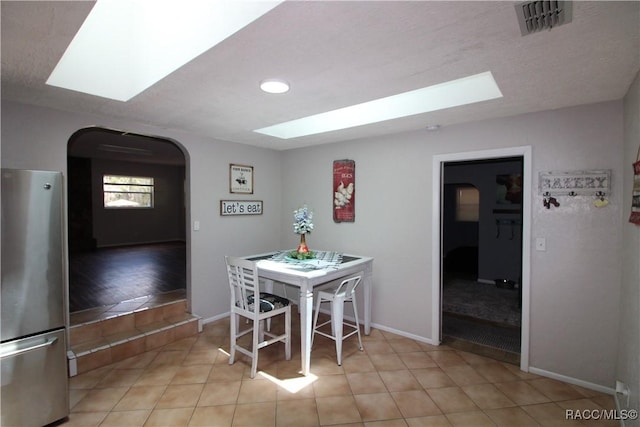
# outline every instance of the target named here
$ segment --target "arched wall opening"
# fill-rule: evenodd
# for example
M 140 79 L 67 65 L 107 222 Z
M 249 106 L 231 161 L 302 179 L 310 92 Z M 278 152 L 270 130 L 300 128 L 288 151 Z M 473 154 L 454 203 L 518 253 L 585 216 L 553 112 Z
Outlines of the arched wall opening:
M 69 312 L 74 313 L 96 313 L 132 311 L 151 301 L 189 298 L 188 203 L 188 187 L 187 183 L 188 153 L 180 144 L 167 138 L 137 134 L 99 127 L 90 127 L 78 130 L 70 137 L 67 148 L 67 178 L 69 277 Z

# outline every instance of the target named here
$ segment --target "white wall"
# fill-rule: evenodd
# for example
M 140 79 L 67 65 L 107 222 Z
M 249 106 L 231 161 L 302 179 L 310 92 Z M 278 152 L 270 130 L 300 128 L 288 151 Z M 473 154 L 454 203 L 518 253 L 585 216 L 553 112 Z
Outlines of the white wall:
M 194 313 L 208 318 L 228 311 L 223 255 L 268 251 L 275 246 L 295 248 L 297 237 L 292 230 L 292 211 L 306 202 L 315 210 L 315 230 L 306 240 L 312 249 L 331 249 L 374 256 L 374 282 L 373 323 L 427 339 L 431 338 L 431 293 L 431 240 L 436 234 L 431 228 L 432 156 L 439 154 L 528 145 L 532 146 L 534 180 L 540 170 L 612 169 L 613 190 L 608 208 L 595 209 L 588 198 L 561 199 L 560 209 L 544 210 L 542 199 L 534 190 L 532 235 L 547 238 L 547 252 L 532 252 L 531 297 L 531 367 L 602 386 L 613 387 L 618 339 L 618 316 L 621 276 L 623 139 L 622 102 L 618 101 L 448 127 L 436 133 L 416 132 L 280 152 L 227 143 L 182 132 L 145 126 L 124 120 L 106 119 L 26 106 L 9 102 L 2 102 L 2 167 L 66 170 L 66 142 L 80 128 L 97 125 L 172 138 L 188 150 L 188 175 L 191 190 L 188 217 L 201 223 L 201 231 L 186 234 L 191 254 L 191 294 Z M 264 214 L 259 217 L 219 217 L 219 199 L 234 199 L 228 192 L 228 167 L 231 162 L 254 165 L 255 195 L 246 198 L 264 201 Z M 336 224 L 332 222 L 332 161 L 347 158 L 356 160 L 356 222 Z
M 612 387 L 618 337 L 618 306 L 620 297 L 622 170 L 622 102 L 611 102 L 442 128 L 438 133 L 415 132 L 287 151 L 283 153 L 284 192 L 283 207 L 286 213 L 306 201 L 315 211 L 315 230 L 306 241 L 312 249 L 329 248 L 374 257 L 374 283 L 373 322 L 430 340 L 432 295 L 431 270 L 431 239 L 438 235 L 431 227 L 432 157 L 437 154 L 530 145 L 532 149 L 534 181 L 541 170 L 612 169 L 613 188 L 608 208 L 595 209 L 590 198 L 559 199 L 563 206 L 550 210 L 545 209 L 536 188 L 533 192 L 532 237 L 546 237 L 547 252 L 531 252 L 531 367 L 598 385 Z M 345 158 L 356 160 L 356 222 L 338 224 L 332 223 L 332 161 Z M 284 233 L 283 245 L 294 246 L 295 235 Z M 291 218 L 285 215 L 281 219 L 283 230 L 291 229 Z
M 182 145 L 187 150 L 187 176 L 190 188 L 190 201 L 187 214 L 193 220 L 199 220 L 201 225 L 200 231 L 187 231 L 187 241 L 191 257 L 190 274 L 192 310 L 195 314 L 207 318 L 229 312 L 228 289 L 224 261 L 224 256 L 228 254 L 239 255 L 262 252 L 272 249 L 279 241 L 281 233 L 281 166 L 280 154 L 274 151 L 219 141 L 187 133 L 147 126 L 128 121 L 76 114 L 3 101 L 1 137 L 2 145 L 1 167 L 53 170 L 67 172 L 66 160 L 68 139 L 78 129 L 95 125 L 170 138 Z M 241 197 L 229 194 L 229 163 L 254 165 L 254 195 Z M 264 200 L 264 214 L 260 216 L 244 217 L 220 217 L 219 212 L 220 199 L 237 199 Z
M 624 99 L 624 158 L 623 171 L 624 175 L 622 228 L 623 232 L 622 247 L 622 286 L 620 304 L 620 334 L 619 347 L 616 371 L 616 378 L 628 385 L 631 389 L 629 408 L 640 409 L 640 258 L 640 226 L 627 222 L 631 204 L 631 196 L 633 184 L 633 173 L 631 165 L 635 160 L 640 148 L 640 72 Z M 640 425 L 640 420 L 631 421 L 627 420 L 626 425 L 630 427 Z

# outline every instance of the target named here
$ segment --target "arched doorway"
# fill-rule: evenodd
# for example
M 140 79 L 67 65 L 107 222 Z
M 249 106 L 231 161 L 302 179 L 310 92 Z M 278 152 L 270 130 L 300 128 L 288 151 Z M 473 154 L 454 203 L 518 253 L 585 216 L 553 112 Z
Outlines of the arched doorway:
M 80 129 L 68 141 L 68 183 L 69 312 L 74 313 L 117 311 L 133 311 L 151 298 L 187 297 L 188 280 L 187 267 L 186 174 L 187 158 L 182 148 L 169 139 L 95 127 Z

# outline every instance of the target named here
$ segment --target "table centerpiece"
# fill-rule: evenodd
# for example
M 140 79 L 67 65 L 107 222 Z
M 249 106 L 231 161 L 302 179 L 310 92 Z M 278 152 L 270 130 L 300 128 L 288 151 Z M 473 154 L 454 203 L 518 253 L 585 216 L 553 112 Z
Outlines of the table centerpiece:
M 306 234 L 311 232 L 314 227 L 312 220 L 313 218 L 313 213 L 305 204 L 303 207 L 296 210 L 294 210 L 294 221 L 293 225 L 295 233 L 300 235 L 300 242 L 297 249 L 289 253 L 289 257 L 302 260 L 305 259 L 310 259 L 314 258 L 315 254 L 314 252 L 310 251 L 306 243 Z

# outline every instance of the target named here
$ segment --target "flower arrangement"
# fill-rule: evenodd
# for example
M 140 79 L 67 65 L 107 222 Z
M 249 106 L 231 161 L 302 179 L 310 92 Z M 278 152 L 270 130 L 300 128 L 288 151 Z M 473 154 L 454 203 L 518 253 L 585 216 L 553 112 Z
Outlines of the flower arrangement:
M 303 207 L 294 211 L 294 220 L 293 227 L 295 233 L 300 235 L 300 243 L 297 250 L 290 252 L 289 256 L 298 259 L 311 259 L 315 257 L 315 253 L 309 250 L 306 244 L 305 235 L 313 230 L 314 226 L 312 221 L 313 219 L 313 212 L 309 210 L 305 204 Z
M 310 233 L 313 229 L 314 226 L 312 222 L 313 216 L 313 212 L 309 210 L 305 204 L 303 207 L 294 211 L 294 219 L 295 221 L 293 225 L 295 234 L 303 234 Z

